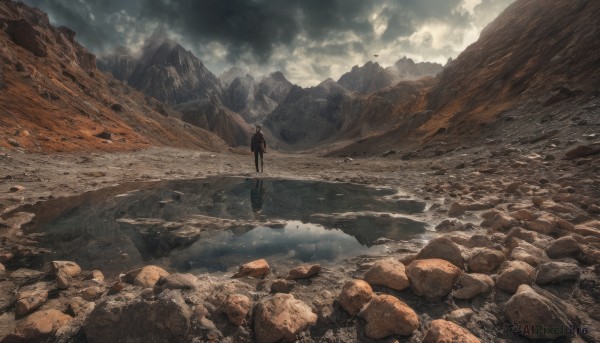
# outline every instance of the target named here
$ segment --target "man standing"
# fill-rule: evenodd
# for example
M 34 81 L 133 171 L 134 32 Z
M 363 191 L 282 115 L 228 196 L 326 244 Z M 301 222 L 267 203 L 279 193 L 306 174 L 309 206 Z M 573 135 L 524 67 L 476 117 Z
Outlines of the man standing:
M 260 172 L 263 172 L 263 153 L 266 152 L 266 141 L 263 134 L 261 130 L 261 125 L 256 125 L 256 131 L 253 135 L 251 139 L 251 151 L 254 152 L 256 171 L 259 172 L 259 166 L 258 164 L 259 154 L 260 156 L 261 167 Z

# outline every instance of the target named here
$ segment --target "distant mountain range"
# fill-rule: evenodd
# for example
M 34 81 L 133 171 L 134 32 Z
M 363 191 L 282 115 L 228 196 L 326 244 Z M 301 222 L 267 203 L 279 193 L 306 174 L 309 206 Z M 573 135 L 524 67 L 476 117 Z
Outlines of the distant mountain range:
M 546 126 L 555 124 L 554 130 L 565 131 L 548 111 L 570 112 L 568 104 L 598 96 L 600 61 L 594 52 L 600 50 L 598 43 L 600 6 L 597 2 L 574 2 L 566 0 L 531 0 L 514 2 L 482 32 L 479 40 L 443 67 L 435 63 L 417 63 L 405 57 L 386 69 L 374 61 L 354 67 L 336 81 L 329 79 L 314 87 L 302 88 L 289 82 L 280 71 L 259 77 L 239 68 L 232 68 L 216 78 L 196 56 L 159 30 L 153 34 L 140 51 L 134 54 L 124 48 L 98 59 L 75 41 L 75 31 L 50 25 L 47 14 L 22 4 L 9 1 L 0 1 L 0 18 L 4 29 L 0 31 L 0 57 L 4 64 L 0 71 L 0 99 L 6 116 L 0 116 L 0 134 L 8 138 L 0 141 L 1 146 L 16 146 L 44 151 L 90 149 L 123 150 L 153 145 L 166 145 L 220 149 L 227 144 L 231 146 L 247 145 L 255 123 L 263 123 L 271 146 L 286 150 L 318 149 L 322 154 L 347 155 L 380 153 L 387 149 L 410 150 L 422 145 L 442 145 L 447 149 L 484 139 L 503 139 L 541 122 Z M 109 71 L 115 77 L 104 74 L 100 70 Z M 531 139 L 526 135 L 516 141 Z

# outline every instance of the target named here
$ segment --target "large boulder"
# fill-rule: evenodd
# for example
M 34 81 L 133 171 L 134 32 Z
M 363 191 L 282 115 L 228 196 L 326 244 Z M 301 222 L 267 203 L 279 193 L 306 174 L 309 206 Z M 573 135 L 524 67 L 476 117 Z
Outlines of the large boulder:
M 554 259 L 559 258 L 571 256 L 576 256 L 580 252 L 581 248 L 578 242 L 571 236 L 566 236 L 557 239 L 550 244 L 546 248 L 546 253 L 549 257 Z
M 568 328 L 573 324 L 568 315 L 562 309 L 564 305 L 537 293 L 529 286 L 525 285 L 521 285 L 515 294 L 506 303 L 504 311 L 508 320 L 511 324 L 511 330 L 516 333 L 532 339 L 536 339 L 553 340 L 568 335 L 569 330 L 555 330 L 558 328 Z
M 450 293 L 454 285 L 462 273 L 462 270 L 447 261 L 439 259 L 426 259 L 424 260 L 415 260 L 408 265 L 406 271 L 412 291 L 419 296 L 424 296 L 431 299 L 440 298 Z
M 409 281 L 406 275 L 404 264 L 394 259 L 385 259 L 376 262 L 366 273 L 364 279 L 371 285 L 376 285 L 383 286 L 400 291 L 410 286 Z
M 279 293 L 262 301 L 257 305 L 254 321 L 254 327 L 257 343 L 274 343 L 282 340 L 290 342 L 295 340 L 296 335 L 317 322 L 317 317 L 308 305 L 288 294 Z
M 392 335 L 411 335 L 419 326 L 419 319 L 416 313 L 407 305 L 395 297 L 390 295 L 379 295 L 372 298 L 370 302 L 362 309 L 358 316 L 366 320 L 365 332 L 368 337 L 375 339 L 380 339 Z
M 267 262 L 267 261 L 263 259 L 259 259 L 245 264 L 239 267 L 238 272 L 232 277 L 237 278 L 247 276 L 258 278 L 263 278 L 268 275 L 270 271 L 270 267 Z
M 465 273 L 461 275 L 458 281 L 459 288 L 453 292 L 453 297 L 460 299 L 471 299 L 480 294 L 490 292 L 494 285 L 493 279 L 489 276 L 484 274 L 469 274 Z
M 40 311 L 33 313 L 24 319 L 18 322 L 15 329 L 14 336 L 23 341 L 28 342 L 43 342 L 60 328 L 68 324 L 72 319 L 72 317 L 59 311 L 51 308 L 50 310 Z
M 480 340 L 464 328 L 452 322 L 441 319 L 432 321 L 429 328 L 422 342 L 425 343 L 480 343 Z
M 343 286 L 341 292 L 338 298 L 338 302 L 346 312 L 347 312 L 351 315 L 356 315 L 360 310 L 373 296 L 373 292 L 371 286 L 366 282 L 362 280 L 355 280 L 357 279 L 346 282 Z
M 486 274 L 494 272 L 505 260 L 504 254 L 500 251 L 492 249 L 487 248 L 483 248 L 472 255 L 467 261 L 467 267 L 470 272 L 477 273 L 486 273 Z
M 83 327 L 88 343 L 113 342 L 179 342 L 186 341 L 190 325 L 191 310 L 178 291 L 163 291 L 156 301 L 150 302 L 137 298 L 130 300 L 124 297 L 117 299 L 109 299 L 99 303 L 89 315 L 85 321 Z
M 177 273 L 171 274 L 165 276 L 161 276 L 154 285 L 154 292 L 158 294 L 159 293 L 166 289 L 174 290 L 175 289 L 194 289 L 198 281 L 197 277 L 191 274 L 186 274 Z
M 556 262 L 549 262 L 539 266 L 537 271 L 536 280 L 535 280 L 538 285 L 544 285 L 554 283 L 558 283 L 564 281 L 571 280 L 575 280 L 579 279 L 581 273 L 580 269 L 577 265 L 572 263 Z
M 444 237 L 440 237 L 432 240 L 417 254 L 416 259 L 428 259 L 435 258 L 442 259 L 448 261 L 458 267 L 462 269 L 464 266 L 464 259 L 462 255 L 461 251 L 458 245 L 448 238 Z
M 499 289 L 509 293 L 513 293 L 517 291 L 518 287 L 523 284 L 529 285 L 533 282 L 535 275 L 535 269 L 527 263 L 520 261 L 506 261 L 501 267 L 498 278 L 496 281 L 496 287 Z
M 517 245 L 512 249 L 510 257 L 512 260 L 516 260 L 524 262 L 529 264 L 534 267 L 542 263 L 548 262 L 549 259 L 544 250 L 537 247 L 524 241 L 514 238 L 513 237 L 513 241 Z

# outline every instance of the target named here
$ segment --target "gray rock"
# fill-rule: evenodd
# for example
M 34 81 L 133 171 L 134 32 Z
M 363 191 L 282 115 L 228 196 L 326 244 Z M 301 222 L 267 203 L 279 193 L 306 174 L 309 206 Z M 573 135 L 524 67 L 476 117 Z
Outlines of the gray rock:
M 179 342 L 186 341 L 190 327 L 190 319 L 192 312 L 178 291 L 164 291 L 159 297 L 157 301 L 149 302 L 137 299 L 123 300 L 110 299 L 100 302 L 85 320 L 83 327 L 87 340 L 91 343 L 110 342 Z
M 563 331 L 557 333 L 551 330 L 534 330 L 531 325 L 539 325 L 546 329 L 555 328 L 567 328 L 573 324 L 568 315 L 564 310 L 565 304 L 546 297 L 536 292 L 529 285 L 522 285 L 518 287 L 516 294 L 511 297 L 506 304 L 504 311 L 511 326 L 511 331 L 532 339 L 545 339 L 547 340 L 559 338 L 568 334 Z
M 556 262 L 549 262 L 539 266 L 537 271 L 536 282 L 539 285 L 544 285 L 554 283 L 558 283 L 564 281 L 571 280 L 575 280 L 579 279 L 581 273 L 580 269 L 577 265 L 572 263 Z
M 558 258 L 571 256 L 575 256 L 579 253 L 581 249 L 579 244 L 573 237 L 569 236 L 565 236 L 557 239 L 550 244 L 546 249 L 547 255 L 551 258 Z

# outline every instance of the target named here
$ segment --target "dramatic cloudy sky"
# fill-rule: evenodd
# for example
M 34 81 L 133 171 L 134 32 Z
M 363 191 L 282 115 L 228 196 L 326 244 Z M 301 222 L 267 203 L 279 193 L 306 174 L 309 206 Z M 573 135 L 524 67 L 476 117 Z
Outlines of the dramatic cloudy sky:
M 455 57 L 467 46 L 477 39 L 481 30 L 514 0 L 194 0 L 24 0 L 47 12 L 55 25 L 65 25 L 75 30 L 79 41 L 97 55 L 109 52 L 118 44 L 133 50 L 139 49 L 145 38 L 162 26 L 176 39 L 193 52 L 218 76 L 227 68 L 236 65 L 248 70 L 255 76 L 280 69 L 290 80 L 303 86 L 315 85 L 329 77 L 337 79 L 354 65 L 362 65 L 371 59 L 387 67 L 405 55 L 417 61 L 432 61 L 443 63 L 450 57 Z

